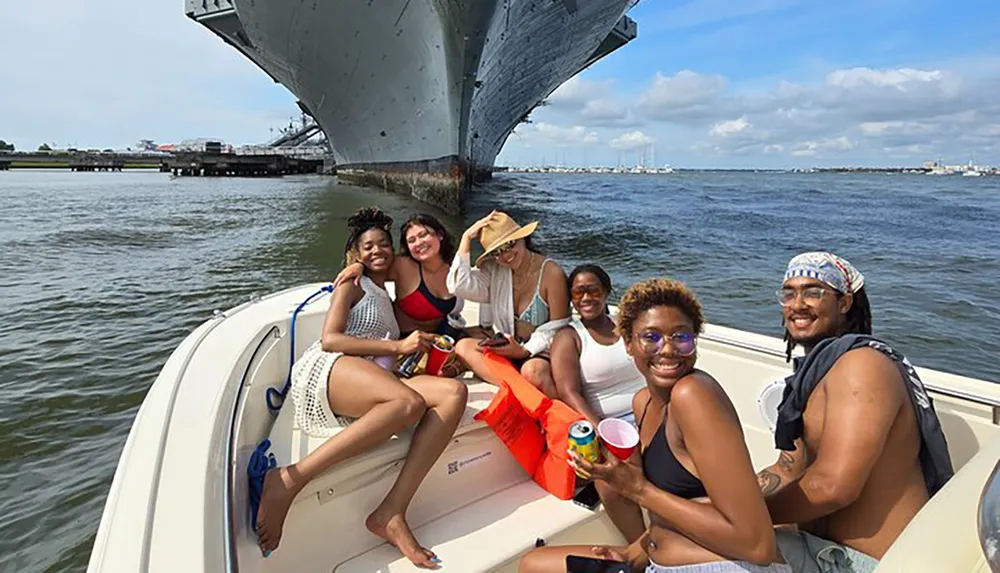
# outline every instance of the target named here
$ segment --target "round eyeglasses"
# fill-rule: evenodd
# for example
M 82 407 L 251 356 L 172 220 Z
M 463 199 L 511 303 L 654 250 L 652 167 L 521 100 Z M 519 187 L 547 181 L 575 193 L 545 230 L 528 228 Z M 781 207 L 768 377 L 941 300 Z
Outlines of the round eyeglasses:
M 655 331 L 648 331 L 640 333 L 637 337 L 638 344 L 641 350 L 648 355 L 654 355 L 660 353 L 668 342 L 671 346 L 676 354 L 683 357 L 690 356 L 695 353 L 697 346 L 697 335 L 690 333 L 677 333 L 667 336 L 662 333 Z
M 810 306 L 818 306 L 827 291 L 837 296 L 841 294 L 826 288 L 816 286 L 814 287 L 809 287 L 798 290 L 791 288 L 783 288 L 774 292 L 780 305 L 784 307 L 792 304 L 800 294 L 806 304 Z

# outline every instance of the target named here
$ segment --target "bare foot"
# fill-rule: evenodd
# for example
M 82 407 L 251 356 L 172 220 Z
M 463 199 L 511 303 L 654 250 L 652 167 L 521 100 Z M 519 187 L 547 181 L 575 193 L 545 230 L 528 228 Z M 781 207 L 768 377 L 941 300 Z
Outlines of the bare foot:
M 365 526 L 372 533 L 384 539 L 399 550 L 407 558 L 416 565 L 423 568 L 436 568 L 441 562 L 433 552 L 419 545 L 402 514 L 393 515 L 384 520 L 377 510 L 366 518 Z
M 291 504 L 300 489 L 295 483 L 286 467 L 270 469 L 265 475 L 262 494 L 258 512 L 256 527 L 260 547 L 267 552 L 277 549 L 281 536 L 284 522 Z

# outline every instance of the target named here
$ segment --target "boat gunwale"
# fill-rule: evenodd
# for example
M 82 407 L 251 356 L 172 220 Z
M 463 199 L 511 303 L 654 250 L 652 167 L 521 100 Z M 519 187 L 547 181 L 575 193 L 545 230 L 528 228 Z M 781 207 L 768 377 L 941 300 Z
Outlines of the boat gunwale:
M 976 394 L 962 390 L 949 388 L 935 383 L 922 380 L 924 386 L 928 391 L 950 397 L 964 400 L 996 409 L 995 416 L 1000 417 L 1000 398 L 981 394 Z M 700 338 L 713 342 L 765 354 L 784 359 L 787 354 L 776 349 L 751 342 L 743 341 L 723 335 L 714 334 L 702 334 Z M 936 374 L 944 374 L 952 376 L 961 376 L 950 372 L 918 367 L 914 367 L 918 370 L 931 371 Z M 989 384 L 990 380 L 971 378 L 977 382 Z
M 239 564 L 235 536 L 236 522 L 235 509 L 236 505 L 234 496 L 235 482 L 238 474 L 235 470 L 235 461 L 237 417 L 240 407 L 245 401 L 248 388 L 248 378 L 254 366 L 259 365 L 260 352 L 270 340 L 278 341 L 282 338 L 281 329 L 277 324 L 273 324 L 261 337 L 253 352 L 241 377 L 240 386 L 234 397 L 226 439 L 227 446 L 225 466 L 229 475 L 223 482 L 223 497 L 224 526 L 223 537 L 225 545 L 224 561 L 226 572 L 239 572 Z
M 243 381 L 235 393 L 233 407 L 228 414 L 229 418 L 226 452 L 226 470 L 228 474 L 223 480 L 224 493 L 222 501 L 224 514 L 221 522 L 227 525 L 223 534 L 227 547 L 223 549 L 226 572 L 240 571 L 239 560 L 235 527 L 237 517 L 233 511 L 240 506 L 234 497 L 236 480 L 241 476 L 234 464 L 236 456 L 232 444 L 238 424 L 239 404 L 246 395 L 245 379 L 259 358 L 259 353 L 277 328 L 280 334 L 282 321 L 287 324 L 292 308 L 280 309 L 276 307 L 271 311 L 273 315 L 247 343 L 241 353 L 251 349 L 242 376 Z M 239 312 L 258 305 L 264 301 L 300 291 L 303 295 L 328 283 L 318 282 L 302 284 L 260 297 L 254 297 L 223 312 L 216 311 L 215 315 L 194 329 L 189 336 L 195 340 L 183 357 L 182 365 L 173 378 L 159 442 L 154 480 L 148 487 L 149 500 L 156 500 L 164 461 L 164 445 L 171 421 L 185 407 L 184 400 L 178 401 L 178 391 L 191 363 L 207 339 L 216 334 L 215 328 Z M 954 383 L 955 388 L 924 382 L 929 391 L 969 402 L 993 407 L 995 425 L 1000 404 L 999 393 L 988 380 L 971 378 L 943 371 L 917 368 L 925 371 L 932 378 L 941 376 L 943 384 Z M 718 325 L 708 324 L 703 340 L 729 348 L 745 350 L 773 358 L 785 358 L 775 337 Z M 147 505 L 146 530 L 142 532 L 140 570 L 149 570 L 152 527 L 155 517 L 155 508 Z M 103 552 L 110 540 L 99 538 L 100 546 L 94 549 Z M 101 518 L 114 520 L 114 514 L 124 510 L 119 507 Z M 105 570 L 106 566 L 92 562 L 96 567 L 95 571 Z M 129 434 L 135 432 L 141 423 L 138 419 Z M 118 463 L 130 464 L 123 457 Z M 975 392 L 976 387 L 983 389 L 980 393 Z M 108 535 L 115 534 L 109 529 Z

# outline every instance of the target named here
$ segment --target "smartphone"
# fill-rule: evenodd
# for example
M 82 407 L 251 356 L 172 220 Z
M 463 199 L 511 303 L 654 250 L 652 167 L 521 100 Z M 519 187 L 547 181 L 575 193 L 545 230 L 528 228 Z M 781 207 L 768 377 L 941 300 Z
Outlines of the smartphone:
M 598 507 L 601 501 L 599 495 L 593 482 L 592 481 L 587 483 L 587 484 L 576 493 L 572 499 L 574 503 L 593 511 Z
M 509 339 L 502 333 L 499 332 L 488 338 L 482 340 L 478 343 L 480 346 L 491 347 L 495 347 L 502 346 L 506 345 L 510 343 Z
M 567 573 L 631 573 L 631 568 L 629 564 L 623 562 L 587 557 L 568 555 L 566 558 L 566 567 Z

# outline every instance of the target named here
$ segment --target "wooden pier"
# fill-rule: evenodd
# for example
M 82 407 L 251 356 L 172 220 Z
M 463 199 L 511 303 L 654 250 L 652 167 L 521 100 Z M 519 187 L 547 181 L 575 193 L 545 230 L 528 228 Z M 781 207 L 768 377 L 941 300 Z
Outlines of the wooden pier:
M 325 161 L 321 158 L 298 158 L 277 154 L 249 155 L 214 153 L 180 152 L 161 165 L 161 171 L 171 172 L 176 176 L 214 176 L 247 177 L 272 177 L 285 175 L 315 173 L 321 172 Z
M 71 171 L 84 172 L 95 172 L 100 171 L 109 172 L 122 171 L 125 166 L 125 161 L 118 157 L 113 156 L 79 155 L 72 158 L 69 163 L 69 167 Z
M 81 152 L 41 153 L 0 153 L 0 171 L 15 169 L 69 169 L 75 172 L 120 172 L 124 170 L 137 168 L 154 169 L 177 176 L 277 177 L 285 175 L 318 173 L 331 174 L 336 173 L 332 156 L 292 149 L 288 150 L 264 150 L 257 154 L 222 153 L 213 149 L 195 152 L 178 152 L 170 156 L 156 156 L 128 154 Z

